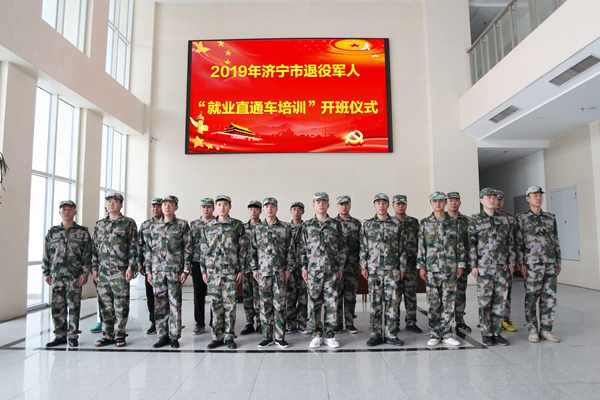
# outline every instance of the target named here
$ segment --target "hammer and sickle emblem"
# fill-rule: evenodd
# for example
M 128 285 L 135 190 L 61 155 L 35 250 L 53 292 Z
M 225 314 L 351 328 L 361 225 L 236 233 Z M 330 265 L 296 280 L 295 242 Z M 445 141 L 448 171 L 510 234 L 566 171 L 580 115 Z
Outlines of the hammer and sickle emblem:
M 359 130 L 354 130 L 347 134 L 345 141 L 345 144 L 354 146 L 358 145 L 362 145 L 364 142 L 364 138 L 362 132 L 358 131 Z

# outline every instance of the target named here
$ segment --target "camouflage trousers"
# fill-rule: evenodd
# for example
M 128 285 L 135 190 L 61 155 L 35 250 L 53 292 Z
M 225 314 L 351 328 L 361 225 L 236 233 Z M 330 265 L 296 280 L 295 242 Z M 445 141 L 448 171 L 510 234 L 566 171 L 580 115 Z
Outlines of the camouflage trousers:
M 308 291 L 308 304 L 309 328 L 313 337 L 318 337 L 333 338 L 335 325 L 337 316 L 337 309 L 338 277 L 337 272 L 330 272 L 316 271 L 308 273 L 308 281 L 307 285 Z
M 81 300 L 82 288 L 77 277 L 74 279 L 63 281 L 53 277 L 52 284 L 51 311 L 54 327 L 54 333 L 57 338 L 62 338 L 77 339 L 79 326 Z M 68 326 L 67 323 L 67 316 L 68 318 Z
M 466 303 L 466 291 L 468 282 L 468 278 L 470 273 L 470 268 L 465 268 L 463 275 L 457 279 L 456 289 L 455 310 L 455 323 L 464 323 L 464 319 Z
M 510 321 L 511 309 L 511 295 L 512 289 L 513 277 L 511 274 L 508 279 L 507 293 L 507 297 L 505 307 L 504 318 L 507 322 Z
M 181 316 L 182 294 L 180 279 L 181 274 L 174 271 L 155 271 L 153 275 L 155 323 L 159 339 L 168 337 L 171 339 L 178 339 L 180 335 L 182 320 Z
M 370 324 L 371 337 L 381 337 L 382 333 L 386 337 L 396 337 L 398 330 L 398 283 L 400 279 L 400 270 L 371 270 L 369 273 L 368 284 L 371 301 Z M 382 332 L 382 318 L 384 328 Z
M 280 271 L 271 276 L 259 277 L 258 285 L 260 294 L 260 318 L 262 326 L 262 334 L 264 340 L 272 340 L 273 336 L 277 340 L 282 340 L 285 336 L 285 300 L 286 296 L 284 272 Z
M 126 268 L 122 267 L 117 270 L 104 271 L 100 270 L 98 274 L 97 293 L 102 322 L 103 337 L 111 340 L 118 339 L 125 339 L 126 335 L 126 326 L 129 314 L 130 296 L 130 284 L 126 281 L 125 274 Z
M 430 338 L 444 339 L 451 336 L 454 319 L 454 313 L 457 281 L 455 273 L 427 272 L 426 295 L 428 303 L 429 333 Z
M 293 270 L 287 284 L 286 303 L 286 329 L 292 329 L 305 330 L 307 326 L 307 316 L 308 296 L 306 283 L 302 277 L 302 270 L 297 269 Z
M 208 276 L 207 289 L 207 295 L 212 297 L 211 308 L 213 313 L 212 336 L 214 340 L 233 340 L 236 318 L 236 292 L 237 286 L 236 275 L 220 275 L 217 274 Z
M 242 288 L 243 286 L 243 303 L 246 319 L 246 324 L 250 325 L 254 325 L 255 319 L 257 326 L 260 322 L 260 299 L 258 282 L 254 279 L 252 271 L 244 274 Z
M 410 325 L 415 325 L 417 321 L 417 297 L 416 293 L 417 281 L 417 271 L 416 266 L 412 267 L 407 267 L 404 278 L 399 280 L 398 295 L 398 312 L 397 316 L 399 324 L 401 317 L 401 305 L 403 298 L 406 312 L 405 322 L 407 326 Z
M 483 268 L 479 268 L 479 274 L 477 280 L 477 291 L 479 310 L 479 319 L 482 336 L 487 336 L 500 335 L 502 330 L 502 323 L 504 316 L 504 308 L 506 300 L 508 280 L 509 274 L 508 267 L 498 264 L 495 271 L 487 274 Z
M 337 309 L 336 326 L 343 326 L 344 320 L 346 326 L 354 326 L 354 318 L 356 303 L 356 295 L 358 284 L 358 265 L 353 265 L 347 270 L 345 270 L 342 278 L 338 283 L 338 292 Z
M 557 283 L 557 264 L 552 263 L 547 264 L 527 265 L 527 275 L 525 281 L 525 311 L 526 325 L 529 333 L 534 333 L 538 332 L 538 321 L 536 307 L 539 300 L 540 330 L 552 331 L 554 319 L 556 303 Z

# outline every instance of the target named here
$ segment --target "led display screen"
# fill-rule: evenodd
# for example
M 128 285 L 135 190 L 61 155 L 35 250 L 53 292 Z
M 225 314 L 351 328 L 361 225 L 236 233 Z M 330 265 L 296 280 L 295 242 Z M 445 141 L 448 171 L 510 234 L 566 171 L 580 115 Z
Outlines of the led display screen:
M 388 39 L 324 38 L 304 39 L 196 40 L 188 43 L 188 85 L 186 127 L 186 154 L 202 153 L 337 152 L 392 152 L 392 129 L 389 72 Z

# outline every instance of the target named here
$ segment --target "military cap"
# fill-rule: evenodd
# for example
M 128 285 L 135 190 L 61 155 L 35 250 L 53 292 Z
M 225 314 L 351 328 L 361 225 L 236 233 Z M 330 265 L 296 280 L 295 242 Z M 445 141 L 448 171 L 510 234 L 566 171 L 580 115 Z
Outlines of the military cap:
M 435 191 L 430 194 L 430 201 L 437 200 L 447 200 L 448 196 L 444 193 L 439 191 Z
M 294 201 L 291 205 L 290 209 L 291 208 L 295 206 L 301 207 L 302 209 L 306 209 L 305 208 L 304 204 L 300 201 Z
M 501 190 L 496 190 L 497 194 L 498 201 L 499 200 L 503 200 L 504 198 L 504 192 Z
M 122 203 L 124 200 L 123 195 L 119 193 L 113 192 L 108 192 L 105 197 L 106 201 L 107 200 L 111 198 L 115 198 L 121 201 Z
M 456 192 L 452 191 L 454 192 L 449 192 L 447 193 L 447 197 L 448 199 L 452 198 L 456 198 L 460 200 L 461 197 L 459 192 Z
M 214 206 L 214 200 L 211 198 L 203 198 L 202 200 L 201 198 L 200 205 L 203 206 Z
M 172 195 L 167 195 L 162 198 L 162 202 L 168 201 L 172 201 L 173 202 L 177 205 L 178 205 L 179 200 L 176 196 Z
M 276 206 L 278 206 L 278 202 L 276 198 L 272 197 L 267 197 L 263 199 L 262 204 L 263 206 L 267 204 L 272 204 Z
M 351 197 L 348 195 L 337 196 L 337 204 L 345 203 L 347 202 L 351 202 Z
M 64 206 L 71 206 L 76 209 L 76 203 L 71 200 L 62 200 L 59 205 L 59 209 Z
M 225 195 L 217 195 L 215 199 L 215 202 L 217 202 L 221 200 L 223 200 L 228 201 L 231 205 L 231 198 L 229 196 Z
M 373 201 L 374 202 L 378 200 L 385 200 L 389 202 L 389 198 L 387 194 L 381 193 L 379 193 L 375 195 Z
M 484 188 L 480 190 L 479 197 L 481 198 L 487 195 L 497 195 L 497 191 L 495 189 L 491 188 L 487 187 L 489 188 Z
M 540 193 L 544 194 L 545 193 L 541 187 L 537 186 L 530 186 L 526 191 L 526 196 L 527 196 L 532 193 Z
M 258 208 L 262 208 L 262 205 L 260 201 L 256 200 L 251 200 L 248 204 L 247 208 L 253 207 Z
M 163 199 L 161 198 L 153 198 L 151 204 L 154 205 L 158 205 L 162 204 Z
M 393 198 L 393 204 L 402 203 L 407 204 L 407 196 L 405 195 L 394 195 Z
M 315 202 L 319 200 L 324 200 L 329 201 L 329 197 L 327 193 L 323 192 L 316 192 L 313 196 L 313 202 Z

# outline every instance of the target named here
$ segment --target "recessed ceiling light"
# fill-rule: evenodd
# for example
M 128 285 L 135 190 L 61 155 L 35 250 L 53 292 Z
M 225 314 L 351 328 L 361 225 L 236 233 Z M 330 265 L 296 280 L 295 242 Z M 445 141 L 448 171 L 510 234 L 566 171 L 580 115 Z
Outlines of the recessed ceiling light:
M 539 120 L 544 119 L 544 117 L 542 116 L 535 118 Z

